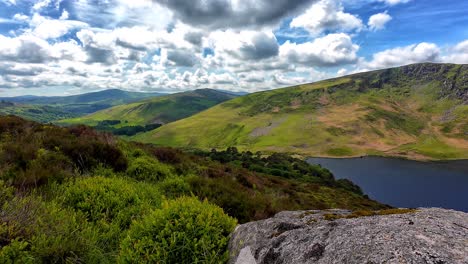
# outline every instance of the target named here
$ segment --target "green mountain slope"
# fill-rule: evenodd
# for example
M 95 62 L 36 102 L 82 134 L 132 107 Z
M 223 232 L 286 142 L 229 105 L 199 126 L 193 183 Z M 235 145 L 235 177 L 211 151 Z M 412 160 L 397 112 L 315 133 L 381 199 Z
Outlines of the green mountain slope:
M 63 120 L 58 123 L 63 124 L 84 124 L 92 126 L 96 126 L 101 122 L 107 120 L 117 120 L 121 122 L 113 126 L 116 127 L 155 124 L 163 124 L 184 118 L 209 108 L 220 103 L 236 97 L 235 95 L 230 94 L 215 90 L 206 89 L 197 90 L 162 96 L 129 104 L 121 105 L 107 109 L 82 117 L 73 119 Z
M 72 118 L 78 115 L 73 113 L 64 111 L 59 107 L 50 106 L 44 105 L 26 105 L 5 101 L 0 101 L 0 115 L 15 115 L 20 116 L 27 119 L 43 123 L 66 118 Z
M 135 140 L 163 145 L 208 149 L 236 146 L 240 149 L 287 152 L 313 156 L 356 156 L 369 154 L 399 156 L 415 159 L 445 159 L 468 158 L 468 65 L 438 64 L 417 64 L 358 74 L 314 83 L 246 95 L 221 104 L 201 113 L 134 137 Z
M 0 98 L 0 100 L 28 105 L 44 105 L 57 107 L 62 111 L 78 115 L 88 114 L 117 105 L 138 101 L 143 99 L 163 95 L 159 93 L 151 93 L 131 92 L 115 89 L 110 89 L 102 91 L 70 96 L 54 96 L 50 97 L 44 96 L 30 96 L 8 97 Z

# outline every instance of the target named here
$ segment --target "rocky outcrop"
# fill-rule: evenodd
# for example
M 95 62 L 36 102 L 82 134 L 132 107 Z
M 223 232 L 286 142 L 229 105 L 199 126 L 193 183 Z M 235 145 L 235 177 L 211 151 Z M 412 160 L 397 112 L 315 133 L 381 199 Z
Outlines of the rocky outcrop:
M 312 211 L 294 211 L 282 212 L 269 219 L 244 224 L 237 227 L 232 236 L 230 243 L 231 264 L 320 263 L 426 263 L 443 264 L 468 263 L 468 213 L 436 208 L 425 209 L 421 208 L 413 212 L 402 214 L 381 215 L 345 218 L 351 212 L 342 210 Z

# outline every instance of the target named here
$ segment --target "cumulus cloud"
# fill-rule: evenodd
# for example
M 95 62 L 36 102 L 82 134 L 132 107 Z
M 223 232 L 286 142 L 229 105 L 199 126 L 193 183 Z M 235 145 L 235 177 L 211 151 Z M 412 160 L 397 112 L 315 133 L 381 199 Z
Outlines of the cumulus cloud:
M 378 13 L 373 15 L 369 18 L 368 25 L 370 30 L 376 31 L 385 28 L 385 25 L 393 18 L 386 12 L 382 12 L 384 13 Z
M 409 64 L 413 63 L 426 62 L 434 62 L 439 60 L 440 50 L 436 44 L 423 42 L 422 43 L 401 47 L 390 49 L 374 54 L 371 61 L 362 63 L 361 67 L 365 69 L 378 69 L 391 67 Z
M 321 0 L 314 4 L 303 14 L 293 19 L 290 24 L 291 27 L 302 27 L 314 35 L 318 35 L 326 31 L 331 31 L 348 32 L 354 30 L 360 30 L 363 26 L 361 19 L 354 15 L 344 12 L 344 9 L 340 1 L 336 0 Z
M 55 58 L 51 53 L 50 45 L 45 41 L 41 39 L 37 38 L 33 36 L 24 36 L 17 38 L 11 38 L 0 35 L 0 60 L 5 61 L 11 61 L 31 63 L 44 63 Z
M 87 28 L 88 24 L 78 21 L 69 20 L 61 19 L 57 20 L 44 17 L 36 13 L 32 18 L 30 22 L 31 29 L 34 35 L 44 39 L 55 39 L 61 37 L 69 32 L 74 29 Z
M 357 61 L 357 51 L 359 50 L 359 46 L 353 43 L 351 38 L 349 35 L 342 33 L 330 34 L 312 41 L 299 44 L 287 42 L 280 47 L 280 56 L 293 63 L 312 66 L 326 67 L 335 66 L 352 63 Z
M 443 55 L 442 61 L 452 63 L 468 64 L 468 39 L 457 44 L 453 47 L 448 49 L 448 54 L 444 56 Z
M 216 56 L 223 60 L 227 57 L 239 60 L 260 60 L 269 58 L 278 55 L 279 47 L 276 38 L 272 32 L 252 31 L 248 30 L 237 32 L 229 30 L 227 31 L 217 31 L 210 34 L 209 39 L 210 44 L 213 49 Z
M 197 64 L 198 63 L 198 59 L 192 51 L 188 50 L 175 49 L 173 50 L 163 50 L 163 54 L 164 62 L 171 66 L 187 67 L 191 67 Z
M 279 23 L 282 18 L 295 14 L 317 0 L 194 0 L 190 1 L 182 0 L 153 0 L 153 2 L 163 5 L 171 10 L 178 19 L 187 24 L 211 29 L 228 28 L 242 28 L 256 26 L 264 26 Z

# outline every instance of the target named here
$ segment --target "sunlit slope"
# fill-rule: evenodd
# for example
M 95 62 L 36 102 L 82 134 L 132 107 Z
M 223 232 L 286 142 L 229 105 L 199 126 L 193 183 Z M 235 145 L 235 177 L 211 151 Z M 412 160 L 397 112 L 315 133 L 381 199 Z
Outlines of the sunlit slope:
M 106 120 L 118 120 L 122 122 L 118 126 L 139 125 L 144 125 L 156 123 L 167 123 L 187 117 L 194 114 L 235 97 L 234 95 L 210 89 L 202 89 L 193 91 L 157 97 L 129 104 L 117 106 L 94 113 L 83 117 L 59 121 L 62 124 L 85 124 L 95 126 L 101 121 Z
M 163 145 L 206 149 L 233 146 L 251 150 L 292 152 L 312 156 L 356 156 L 369 154 L 401 156 L 417 159 L 445 159 L 468 158 L 468 65 L 436 64 L 417 64 L 395 68 L 358 74 L 304 85 L 252 94 L 230 100 L 191 117 L 167 125 L 155 130 L 136 136 L 135 140 Z

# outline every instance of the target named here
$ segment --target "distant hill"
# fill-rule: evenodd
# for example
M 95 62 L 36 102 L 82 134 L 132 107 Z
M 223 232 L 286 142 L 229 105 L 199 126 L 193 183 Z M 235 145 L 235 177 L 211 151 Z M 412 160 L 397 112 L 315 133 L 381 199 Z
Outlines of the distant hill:
M 117 105 L 123 104 L 162 95 L 161 93 L 151 93 L 129 92 L 116 89 L 111 89 L 102 91 L 69 96 L 34 96 L 30 95 L 14 97 L 0 97 L 0 114 L 7 115 L 16 115 L 31 120 L 42 122 L 49 122 L 69 118 L 77 117 L 88 114 Z
M 154 124 L 164 124 L 188 117 L 211 107 L 222 102 L 235 98 L 237 96 L 227 93 L 210 89 L 201 89 L 190 91 L 168 95 L 157 97 L 123 105 L 117 106 L 94 113 L 90 115 L 72 119 L 62 120 L 57 123 L 62 124 L 84 124 L 92 126 L 100 126 L 104 125 L 119 128 L 131 126 L 144 126 Z
M 216 89 L 218 91 L 234 95 L 239 96 L 241 96 L 249 94 L 248 92 L 244 92 L 240 91 L 239 92 L 226 90 Z
M 44 105 L 27 105 L 5 101 L 0 100 L 0 115 L 13 115 L 20 116 L 27 119 L 39 122 L 46 123 L 54 120 L 58 120 L 68 118 L 72 118 L 78 115 L 70 112 L 64 111 L 59 107 L 50 106 Z
M 1 100 L 18 103 L 25 105 L 43 105 L 60 107 L 62 111 L 71 113 L 77 115 L 88 114 L 117 105 L 138 101 L 147 98 L 164 95 L 160 93 L 153 93 L 131 92 L 115 89 L 110 89 L 101 91 L 69 96 L 34 96 L 4 97 L 0 97 Z
M 369 155 L 383 155 L 407 157 L 414 159 L 447 159 L 468 158 L 468 65 L 440 64 L 424 63 L 351 75 L 314 83 L 250 94 L 230 100 L 191 117 L 177 121 L 152 131 L 134 137 L 135 140 L 163 145 L 207 149 L 234 146 L 244 150 L 276 151 L 296 153 L 309 156 L 322 156 L 339 157 Z

